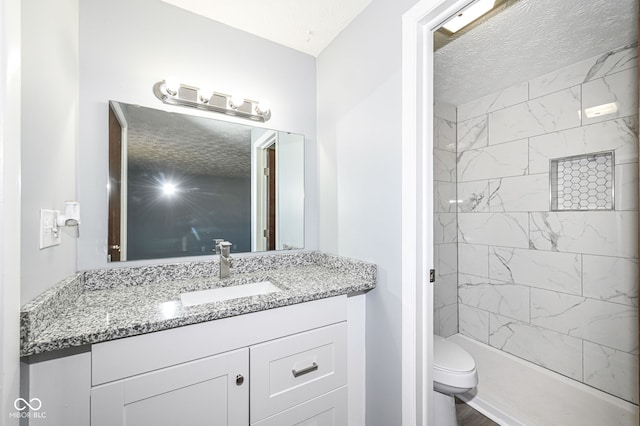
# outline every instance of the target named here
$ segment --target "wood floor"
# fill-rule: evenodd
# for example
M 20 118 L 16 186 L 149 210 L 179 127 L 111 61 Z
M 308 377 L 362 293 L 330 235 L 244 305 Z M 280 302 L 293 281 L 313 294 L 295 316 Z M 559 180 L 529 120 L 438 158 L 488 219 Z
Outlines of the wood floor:
M 463 402 L 456 398 L 456 415 L 458 423 L 458 426 L 499 426 L 499 425 Z

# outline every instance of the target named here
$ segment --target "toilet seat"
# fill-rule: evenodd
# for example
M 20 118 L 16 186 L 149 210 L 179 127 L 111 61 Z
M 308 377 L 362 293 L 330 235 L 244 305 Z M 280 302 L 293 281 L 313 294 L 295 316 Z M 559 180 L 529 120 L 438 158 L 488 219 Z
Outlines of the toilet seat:
M 442 388 L 452 389 L 469 390 L 477 385 L 477 373 L 474 358 L 462 348 L 456 344 L 434 334 L 434 362 L 433 366 L 434 378 L 434 386 L 439 387 L 435 384 L 440 384 Z

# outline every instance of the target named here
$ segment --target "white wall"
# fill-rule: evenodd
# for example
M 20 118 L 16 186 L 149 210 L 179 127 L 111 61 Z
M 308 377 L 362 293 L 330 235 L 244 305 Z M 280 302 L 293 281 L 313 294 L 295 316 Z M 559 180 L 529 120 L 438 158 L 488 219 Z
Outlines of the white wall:
M 75 234 L 67 230 L 63 232 L 61 245 L 39 250 L 39 231 L 40 209 L 63 209 L 65 200 L 76 200 L 76 161 L 78 98 L 78 0 L 65 0 L 53 2 L 42 0 L 24 0 L 22 4 L 22 155 L 22 215 L 21 244 L 22 286 L 21 300 L 24 304 L 58 281 L 75 272 L 76 268 L 76 243 Z
M 84 216 L 79 243 L 78 266 L 80 270 L 106 267 L 107 203 L 107 102 L 111 99 L 150 107 L 231 120 L 226 116 L 164 105 L 152 93 L 153 84 L 168 76 L 176 76 L 185 82 L 195 84 L 208 83 L 221 92 L 242 93 L 248 97 L 270 99 L 272 107 L 272 119 L 264 126 L 305 135 L 305 171 L 310 177 L 316 174 L 315 123 L 315 58 L 185 11 L 158 0 L 116 0 L 107 2 L 99 0 L 83 0 L 80 5 L 80 55 L 79 192 Z M 317 249 L 317 181 L 309 178 L 305 185 L 305 249 Z
M 374 0 L 336 39 L 318 58 L 318 176 L 320 187 L 320 250 L 377 263 L 379 272 L 377 288 L 366 295 L 366 386 L 367 394 L 366 425 L 400 425 L 401 415 L 401 125 L 401 15 L 414 4 L 415 0 Z
M 20 45 L 20 0 L 3 0 L 0 4 L 0 242 L 0 320 L 0 414 L 0 426 L 18 425 L 18 420 L 9 418 L 7 414 L 13 410 L 13 403 L 19 393 L 19 313 L 20 291 L 20 83 L 21 76 Z

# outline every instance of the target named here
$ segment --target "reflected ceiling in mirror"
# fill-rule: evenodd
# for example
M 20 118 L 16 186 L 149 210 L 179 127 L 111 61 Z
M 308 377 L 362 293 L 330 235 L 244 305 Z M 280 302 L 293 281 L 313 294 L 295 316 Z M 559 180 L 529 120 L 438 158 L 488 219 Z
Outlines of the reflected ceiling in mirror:
M 276 250 L 304 248 L 304 136 L 191 115 L 174 113 L 112 101 L 109 110 L 109 181 L 108 247 L 109 261 L 118 261 L 203 255 L 213 254 L 216 239 L 232 242 L 232 252 Z

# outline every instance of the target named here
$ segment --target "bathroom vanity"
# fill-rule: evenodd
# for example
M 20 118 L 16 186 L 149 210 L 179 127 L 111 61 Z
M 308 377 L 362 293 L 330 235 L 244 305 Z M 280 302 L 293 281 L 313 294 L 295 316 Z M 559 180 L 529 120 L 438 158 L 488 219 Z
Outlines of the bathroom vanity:
M 323 425 L 347 425 L 347 296 L 375 288 L 376 270 L 374 265 L 315 252 L 235 258 L 232 277 L 223 281 L 216 277 L 217 262 L 150 266 L 84 272 L 61 283 L 22 308 L 22 339 L 23 371 L 28 375 L 24 398 L 39 398 L 47 415 L 46 425 L 173 425 L 178 424 L 285 425 L 314 420 Z M 190 293 L 204 293 L 268 280 L 280 290 L 207 303 L 182 304 L 183 296 Z

